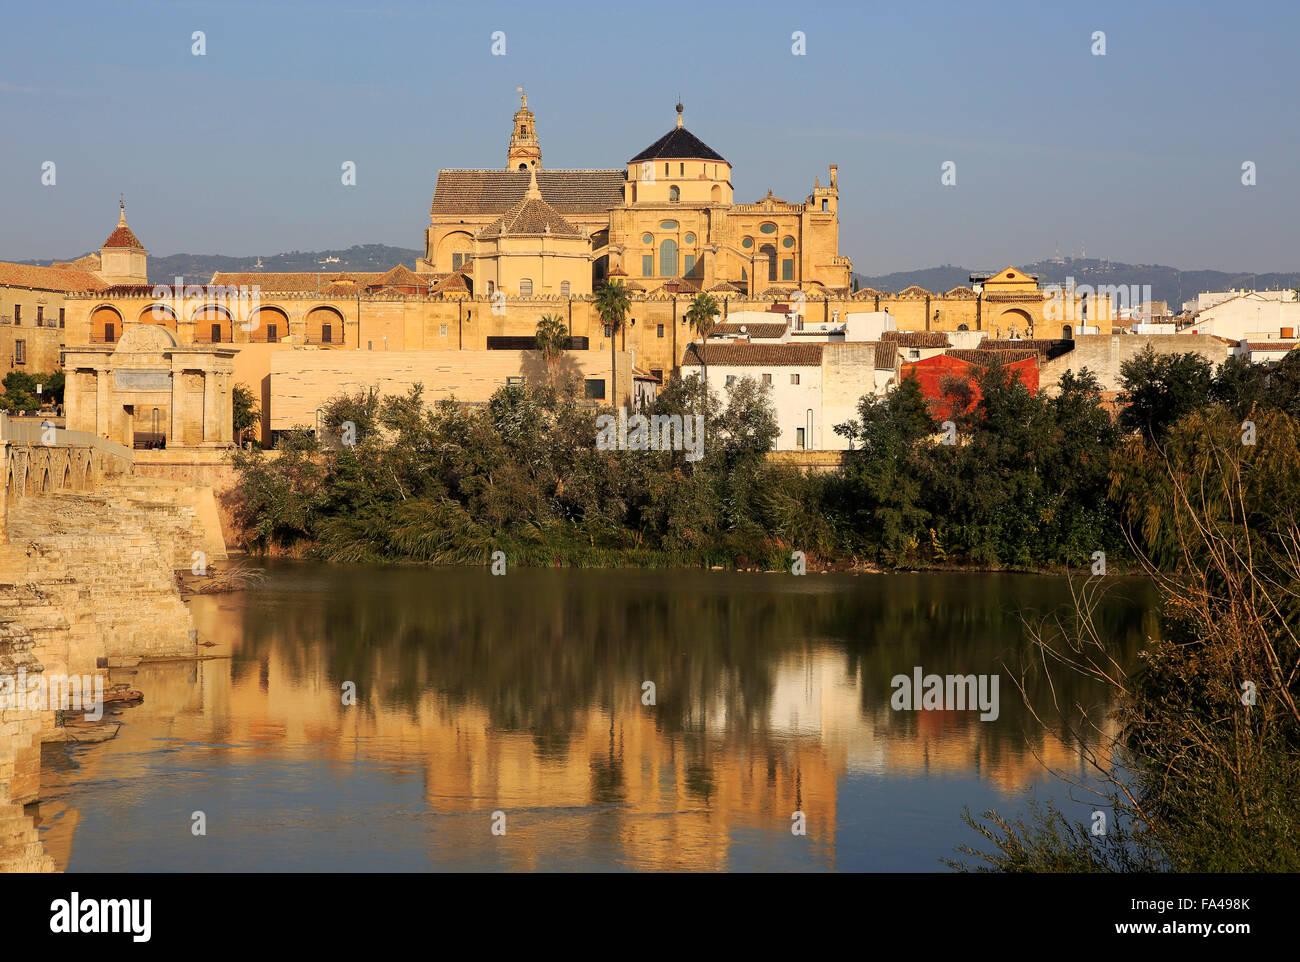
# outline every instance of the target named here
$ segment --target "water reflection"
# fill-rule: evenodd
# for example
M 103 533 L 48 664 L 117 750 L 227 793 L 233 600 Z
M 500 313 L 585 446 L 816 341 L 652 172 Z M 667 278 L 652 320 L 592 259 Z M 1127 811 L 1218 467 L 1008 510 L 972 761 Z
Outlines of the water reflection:
M 1018 809 L 1028 793 L 1064 791 L 1045 777 L 1036 754 L 1065 769 L 1078 769 L 1077 752 L 1038 732 L 1002 667 L 1020 663 L 1021 611 L 1063 605 L 1069 594 L 1061 579 L 990 575 L 792 576 L 681 572 L 514 571 L 500 579 L 478 570 L 375 569 L 279 564 L 259 590 L 194 600 L 195 623 L 220 660 L 143 666 L 129 680 L 147 696 L 114 742 L 88 749 L 48 750 L 39 828 L 59 869 L 106 869 L 838 869 L 934 870 L 969 833 L 959 822 L 960 807 Z M 894 712 L 889 678 L 919 665 L 928 672 L 1004 674 L 999 719 L 981 723 L 976 712 Z M 1150 586 L 1126 581 L 1098 614 L 1126 658 L 1154 628 Z M 1104 693 L 1069 681 L 1060 701 L 1099 705 Z M 207 838 L 189 832 L 194 810 L 208 817 Z M 794 811 L 806 813 L 807 837 L 789 832 Z M 495 811 L 506 812 L 506 836 L 490 833 Z M 348 681 L 356 685 L 357 705 L 344 706 L 341 692 Z M 656 705 L 642 705 L 645 682 L 654 683 Z M 1051 704 L 1046 690 L 1030 690 L 1037 706 Z

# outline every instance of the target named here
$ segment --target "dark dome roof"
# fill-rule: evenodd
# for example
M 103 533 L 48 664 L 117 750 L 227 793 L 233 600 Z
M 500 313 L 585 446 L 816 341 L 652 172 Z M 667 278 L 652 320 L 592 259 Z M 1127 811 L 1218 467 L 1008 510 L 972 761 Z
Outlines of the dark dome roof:
M 693 159 L 726 162 L 723 157 L 683 127 L 675 127 L 654 143 L 630 159 L 629 163 L 660 159 Z

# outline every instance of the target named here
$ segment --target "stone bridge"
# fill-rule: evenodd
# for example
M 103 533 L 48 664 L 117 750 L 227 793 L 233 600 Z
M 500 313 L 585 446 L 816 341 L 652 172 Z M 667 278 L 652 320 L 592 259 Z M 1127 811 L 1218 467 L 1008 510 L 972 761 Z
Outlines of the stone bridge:
M 18 421 L 0 413 L 0 487 L 0 543 L 5 543 L 10 509 L 20 499 L 59 492 L 94 491 L 107 479 L 134 473 L 134 453 L 121 444 L 83 432 L 69 431 L 55 426 L 50 422 Z

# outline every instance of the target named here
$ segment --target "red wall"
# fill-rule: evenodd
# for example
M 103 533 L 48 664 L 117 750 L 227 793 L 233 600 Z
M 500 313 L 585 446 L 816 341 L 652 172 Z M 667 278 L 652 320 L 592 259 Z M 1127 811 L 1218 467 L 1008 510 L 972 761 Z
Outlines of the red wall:
M 901 378 L 914 377 L 920 382 L 922 393 L 931 404 L 931 410 L 937 417 L 946 418 L 953 414 L 939 400 L 942 396 L 941 383 L 948 377 L 964 378 L 970 384 L 975 402 L 981 397 L 977 381 L 981 368 L 966 361 L 944 355 L 937 355 L 921 361 L 901 365 Z M 1027 387 L 1032 396 L 1037 394 L 1039 387 L 1039 372 L 1036 358 L 1030 357 L 1005 366 Z

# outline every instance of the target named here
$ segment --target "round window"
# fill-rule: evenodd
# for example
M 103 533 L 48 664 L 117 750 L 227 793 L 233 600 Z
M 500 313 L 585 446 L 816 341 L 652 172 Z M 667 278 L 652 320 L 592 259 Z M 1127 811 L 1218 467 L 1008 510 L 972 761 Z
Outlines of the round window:
M 679 226 L 677 221 L 668 220 L 660 223 L 660 228 L 664 230 L 676 230 Z
M 690 244 L 694 244 L 696 240 L 696 237 L 694 233 L 687 233 L 684 239 L 685 243 Z
M 765 223 L 760 226 L 760 231 L 765 234 L 772 234 L 776 232 L 777 226 L 773 223 Z
M 782 241 L 782 246 L 788 249 L 794 247 L 794 238 L 791 236 L 786 236 Z
M 653 243 L 653 235 L 649 233 L 645 233 L 642 237 L 642 243 L 648 245 Z
M 742 247 L 747 249 L 752 248 L 754 242 L 752 237 L 745 237 L 742 241 Z

